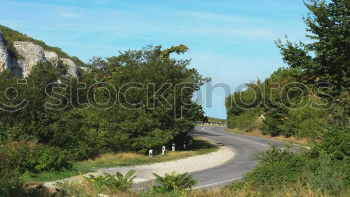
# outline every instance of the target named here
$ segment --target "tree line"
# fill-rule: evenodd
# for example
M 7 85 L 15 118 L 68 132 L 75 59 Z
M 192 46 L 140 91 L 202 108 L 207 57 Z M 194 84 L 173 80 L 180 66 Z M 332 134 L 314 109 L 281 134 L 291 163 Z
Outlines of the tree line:
M 304 20 L 306 27 L 308 43 L 285 41 L 277 40 L 276 43 L 281 52 L 283 59 L 287 66 L 276 70 L 267 80 L 248 83 L 246 89 L 234 93 L 226 99 L 227 114 L 229 126 L 249 130 L 259 127 L 265 134 L 290 136 L 311 137 L 319 136 L 324 130 L 331 129 L 330 126 L 348 128 L 350 121 L 349 93 L 350 81 L 350 33 L 349 3 L 345 1 L 333 1 L 329 3 L 321 1 L 309 1 L 306 5 L 310 12 Z
M 9 183 L 10 178 L 28 172 L 34 173 L 65 168 L 71 168 L 74 161 L 92 158 L 102 153 L 109 152 L 135 151 L 144 153 L 149 149 L 160 149 L 163 145 L 184 144 L 192 139 L 190 133 L 194 127 L 194 122 L 203 118 L 202 108 L 192 100 L 193 95 L 207 79 L 200 75 L 196 69 L 188 68 L 189 60 L 171 58 L 172 53 L 180 54 L 186 52 L 188 48 L 182 45 L 163 50 L 161 46 L 151 46 L 138 50 L 130 50 L 108 58 L 94 58 L 85 66 L 89 68 L 77 78 L 68 78 L 61 73 L 60 66 L 54 67 L 49 64 L 36 65 L 24 83 L 9 71 L 0 72 L 0 89 L 3 93 L 0 97 L 1 107 L 0 114 L 0 176 L 5 178 L 0 180 L 0 185 Z M 118 100 L 110 91 L 115 89 L 120 91 Z
M 287 66 L 276 70 L 267 80 L 248 83 L 246 88 L 229 96 L 226 100 L 228 127 L 241 129 L 248 131 L 259 129 L 265 134 L 273 136 L 286 136 L 307 137 L 310 141 L 307 145 L 309 149 L 296 153 L 274 147 L 258 157 L 260 161 L 256 168 L 246 176 L 244 182 L 231 185 L 233 190 L 244 190 L 258 196 L 281 196 L 280 190 L 292 195 L 302 195 L 303 191 L 307 191 L 307 195 L 334 196 L 348 196 L 350 189 L 350 121 L 349 89 L 350 85 L 350 2 L 346 0 L 333 0 L 329 1 L 315 0 L 309 0 L 305 3 L 310 13 L 304 18 L 309 43 L 297 43 L 277 41 L 277 45 L 280 49 L 283 59 Z

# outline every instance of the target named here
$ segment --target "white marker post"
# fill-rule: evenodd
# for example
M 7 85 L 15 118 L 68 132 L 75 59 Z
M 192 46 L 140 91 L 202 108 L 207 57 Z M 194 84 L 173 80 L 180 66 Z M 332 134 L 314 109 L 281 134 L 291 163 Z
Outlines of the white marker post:
M 165 153 L 166 147 L 164 146 L 162 146 L 162 155 L 166 154 Z
M 153 150 L 151 148 L 149 151 L 149 157 L 153 157 Z

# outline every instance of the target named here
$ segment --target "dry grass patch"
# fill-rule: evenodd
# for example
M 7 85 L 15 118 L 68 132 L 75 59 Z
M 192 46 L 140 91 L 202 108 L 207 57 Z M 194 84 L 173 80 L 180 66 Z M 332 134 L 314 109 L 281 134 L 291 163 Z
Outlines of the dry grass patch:
M 61 184 L 58 185 L 60 193 L 61 196 L 74 196 L 95 197 L 101 197 L 105 196 L 114 197 L 136 197 L 140 196 L 137 193 L 129 191 L 125 192 L 111 193 L 101 193 L 96 191 L 96 190 L 90 182 L 85 180 L 85 179 L 80 180 L 82 181 L 69 182 L 65 182 Z
M 94 169 L 98 168 L 102 168 L 118 166 L 131 166 L 149 164 L 170 161 L 189 157 L 198 155 L 205 154 L 219 150 L 215 145 L 208 141 L 201 138 L 195 138 L 192 147 L 188 147 L 188 150 L 184 150 L 173 152 L 167 150 L 166 155 L 157 155 L 150 158 L 146 155 L 137 153 L 109 153 L 103 154 L 93 159 L 82 161 L 77 163 L 77 167 L 83 169 L 90 168 Z
M 259 137 L 269 139 L 281 141 L 291 143 L 302 145 L 306 145 L 310 143 L 312 141 L 310 140 L 311 139 L 292 136 L 291 137 L 277 136 L 264 135 L 261 130 L 257 129 L 256 129 L 249 131 L 246 132 L 241 129 L 234 128 L 234 129 L 227 128 L 226 130 L 230 132 L 238 133 L 241 134 L 246 135 Z
M 310 186 L 306 186 L 299 184 L 292 185 L 288 185 L 277 191 L 255 191 L 254 188 L 245 187 L 241 189 L 236 191 L 225 188 L 218 188 L 201 191 L 200 190 L 196 191 L 192 191 L 185 197 L 236 197 L 259 196 L 288 197 L 333 197 L 332 195 L 324 193 L 320 191 L 312 189 Z M 348 197 L 349 191 L 344 191 L 340 194 L 335 195 L 338 197 Z

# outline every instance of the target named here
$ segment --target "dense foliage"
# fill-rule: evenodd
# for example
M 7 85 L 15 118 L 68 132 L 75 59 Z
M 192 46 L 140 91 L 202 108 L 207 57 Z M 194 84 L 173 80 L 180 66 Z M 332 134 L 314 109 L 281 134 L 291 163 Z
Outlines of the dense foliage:
M 259 156 L 260 162 L 256 168 L 246 176 L 244 182 L 232 185 L 231 189 L 257 192 L 259 196 L 274 196 L 288 187 L 298 185 L 302 188 L 324 195 L 340 196 L 349 193 L 350 189 L 350 143 L 349 121 L 350 115 L 349 111 L 350 49 L 350 2 L 346 0 L 323 1 L 319 0 L 308 0 L 306 5 L 310 12 L 305 21 L 311 42 L 307 44 L 301 43 L 295 44 L 288 41 L 284 44 L 280 41 L 276 42 L 288 67 L 275 71 L 266 81 L 249 84 L 245 90 L 235 93 L 227 98 L 226 102 L 229 126 L 244 129 L 249 126 L 247 130 L 257 128 L 261 129 L 263 133 L 274 136 L 278 135 L 306 137 L 313 140 L 309 145 L 310 149 L 300 153 L 294 153 L 288 150 L 282 150 L 275 147 Z M 250 119 L 250 123 L 236 123 L 244 118 Z M 256 125 L 256 120 L 260 120 L 261 124 Z
M 188 133 L 193 127 L 193 122 L 202 116 L 201 108 L 192 101 L 192 95 L 205 80 L 193 69 L 186 68 L 190 61 L 185 60 L 163 59 L 161 47 L 151 47 L 140 51 L 129 51 L 117 56 L 104 59 L 94 59 L 90 65 L 92 71 L 86 73 L 78 79 L 68 79 L 60 78 L 61 83 L 56 82 L 60 75 L 49 65 L 38 65 L 27 79 L 28 85 L 17 84 L 17 79 L 6 72 L 1 73 L 1 89 L 9 96 L 18 96 L 11 100 L 5 96 L 1 97 L 2 102 L 12 107 L 26 99 L 27 105 L 20 110 L 10 109 L 6 111 L 2 110 L 0 119 L 1 131 L 0 136 L 2 141 L 31 140 L 68 150 L 75 159 L 82 159 L 94 156 L 101 152 L 108 151 L 145 151 L 150 148 L 154 148 L 175 142 L 183 143 L 189 139 Z M 89 88 L 81 89 L 82 84 Z M 164 91 L 163 86 L 168 86 Z M 6 87 L 15 87 L 10 89 Z
M 141 50 L 132 50 L 124 52 L 117 56 L 105 58 L 95 58 L 87 65 L 89 69 L 77 78 L 68 78 L 62 74 L 60 65 L 54 68 L 51 64 L 36 65 L 24 83 L 8 71 L 0 73 L 0 89 L 3 93 L 0 97 L 0 144 L 1 154 L 6 154 L 6 158 L 1 156 L 0 173 L 4 173 L 8 170 L 15 172 L 20 175 L 27 172 L 32 173 L 70 168 L 73 161 L 96 157 L 100 153 L 109 152 L 136 151 L 144 153 L 149 149 L 160 149 L 162 145 L 178 144 L 179 146 L 191 139 L 190 132 L 193 128 L 194 122 L 203 118 L 203 112 L 200 106 L 193 102 L 192 96 L 207 79 L 202 77 L 195 69 L 188 68 L 190 61 L 170 58 L 172 53 L 180 54 L 186 52 L 188 48 L 183 45 L 163 50 L 160 46 L 154 47 L 148 47 Z M 19 40 L 29 40 L 40 44 L 46 49 L 57 52 L 64 57 L 68 55 L 47 46 L 43 43 L 32 39 L 8 28 L 1 26 L 0 30 L 3 33 L 8 46 L 12 46 L 12 41 Z M 18 159 L 16 164 L 10 164 L 13 160 L 12 155 L 16 155 Z M 72 58 L 79 63 L 84 64 L 78 58 Z
M 247 175 L 244 183 L 246 187 L 250 188 L 253 190 L 262 192 L 261 195 L 268 196 L 272 195 L 288 185 L 299 184 L 310 187 L 314 191 L 319 191 L 325 194 L 338 196 L 337 195 L 350 191 L 350 173 L 349 140 L 350 135 L 348 130 L 336 130 L 326 136 L 320 144 L 315 144 L 310 151 L 301 154 L 293 153 L 288 150 L 282 150 L 275 147 L 259 156 L 260 162 L 256 168 Z
M 10 142 L 0 146 L 0 157 L 1 155 L 0 167 L 3 169 L 2 172 L 16 170 L 20 173 L 29 172 L 37 172 L 53 170 L 58 170 L 62 168 L 69 168 L 72 166 L 72 162 L 68 156 L 67 157 L 67 152 L 55 147 L 46 146 L 46 145 L 27 142 Z
M 310 12 L 305 21 L 311 42 L 307 44 L 277 41 L 277 45 L 280 49 L 284 60 L 288 67 L 280 69 L 272 74 L 269 78 L 262 82 L 252 83 L 248 84 L 246 89 L 229 96 L 226 101 L 228 121 L 230 127 L 243 128 L 260 128 L 265 134 L 290 136 L 294 135 L 302 137 L 320 137 L 328 124 L 333 123 L 347 127 L 349 123 L 350 111 L 348 106 L 349 100 L 349 84 L 350 74 L 349 67 L 350 53 L 349 2 L 344 0 L 338 1 L 334 1 L 327 3 L 323 1 L 311 0 L 306 5 Z M 242 120 L 243 116 L 247 117 L 252 122 L 256 122 L 260 117 L 262 124 L 244 126 L 237 124 L 238 120 Z

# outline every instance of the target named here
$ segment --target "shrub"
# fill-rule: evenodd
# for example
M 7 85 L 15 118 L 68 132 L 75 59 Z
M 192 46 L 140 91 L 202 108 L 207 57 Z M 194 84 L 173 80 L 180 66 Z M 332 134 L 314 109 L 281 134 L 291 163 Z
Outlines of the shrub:
M 259 111 L 257 110 L 249 110 L 242 112 L 240 115 L 234 116 L 230 119 L 228 120 L 228 124 L 229 128 L 235 128 L 242 129 L 245 131 L 250 131 L 252 130 L 260 127 L 259 120 L 258 122 L 259 115 Z
M 345 178 L 349 178 L 349 174 L 346 173 L 346 169 L 343 162 L 339 161 L 333 161 L 329 155 L 324 154 L 316 160 L 317 167 L 315 168 L 313 172 L 309 173 L 307 177 L 306 176 L 306 181 L 312 188 L 329 194 L 334 195 L 338 194 L 346 190 L 346 186 L 350 184 Z
M 259 155 L 260 162 L 254 170 L 248 174 L 246 178 L 249 183 L 258 188 L 263 188 L 266 190 L 276 189 L 280 188 L 284 185 L 290 183 L 296 183 L 301 176 L 305 166 L 306 159 L 301 156 L 291 152 L 288 150 L 282 150 L 276 147 L 272 147 L 272 149 L 266 152 Z
M 158 129 L 154 129 L 156 130 L 151 131 L 148 135 L 141 138 L 136 138 L 138 139 L 133 140 L 133 149 L 135 150 L 139 150 L 139 152 L 144 153 L 145 153 L 151 148 L 159 148 L 162 146 L 160 145 L 169 144 L 173 139 L 172 132 L 170 131 L 165 131 Z
M 335 160 L 332 154 L 329 154 L 325 152 L 321 152 L 317 155 L 308 153 L 299 154 L 293 153 L 286 149 L 284 150 L 274 147 L 272 149 L 259 155 L 260 164 L 247 175 L 243 187 L 253 189 L 262 193 L 267 196 L 272 196 L 282 190 L 289 187 L 291 185 L 298 184 L 303 187 L 307 186 L 311 190 L 330 195 L 337 195 L 349 190 L 350 180 L 350 159 Z
M 282 134 L 289 136 L 292 134 L 286 133 L 282 133 L 283 129 L 283 127 L 281 128 L 282 127 L 285 119 L 288 112 L 287 109 L 282 108 L 278 109 L 280 108 L 276 109 L 274 109 L 268 112 L 267 111 L 266 118 L 263 122 L 262 129 L 263 134 L 268 134 L 272 136 L 278 136 Z
M 175 174 L 175 171 L 170 174 L 166 173 L 164 177 L 162 177 L 156 174 L 152 174 L 156 177 L 155 184 L 152 188 L 153 192 L 154 191 L 157 193 L 164 193 L 177 191 L 181 191 L 186 189 L 190 189 L 197 183 L 191 176 L 186 173 L 182 174 Z
M 103 176 L 95 176 L 91 175 L 87 178 L 86 179 L 95 187 L 97 191 L 102 192 L 110 192 L 108 193 L 122 192 L 126 191 L 132 186 L 133 182 L 133 179 L 137 176 L 134 176 L 135 172 L 133 170 L 128 172 L 125 176 L 118 172 L 114 175 L 111 175 L 106 173 L 105 172 Z
M 328 111 L 324 109 L 314 107 L 317 105 L 320 106 L 325 106 L 325 103 L 319 98 L 315 96 L 310 95 L 310 96 L 303 97 L 300 101 L 300 103 L 293 108 L 290 108 L 287 113 L 283 119 L 282 125 L 279 126 L 281 133 L 286 136 L 290 136 L 293 135 L 301 137 L 318 138 L 320 137 L 322 132 L 326 127 L 329 123 L 326 117 Z
M 349 158 L 350 158 L 350 131 L 348 130 L 336 129 L 332 129 L 332 130 L 325 133 L 323 137 L 324 139 L 319 143 L 317 143 L 311 152 L 312 155 L 317 157 L 321 155 L 322 153 L 323 152 L 331 156 L 332 159 L 337 160 L 343 160 Z
M 2 169 L 0 173 L 0 196 L 3 197 L 11 197 L 15 196 L 18 197 L 23 196 L 24 193 L 23 188 L 23 183 L 21 179 L 19 178 L 19 174 L 15 171 L 8 171 L 4 172 Z
M 64 169 L 62 168 L 68 169 L 72 167 L 72 162 L 66 152 L 60 149 L 30 142 L 12 142 L 0 145 L 0 163 L 1 171 L 11 171 L 16 170 L 20 173 L 27 172 L 25 171 L 36 173 L 44 171 L 57 170 Z

